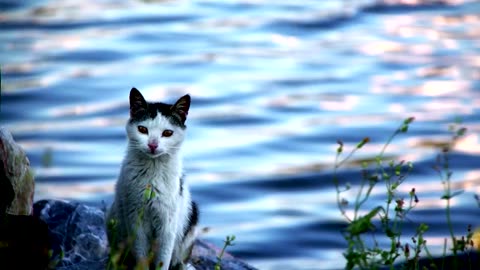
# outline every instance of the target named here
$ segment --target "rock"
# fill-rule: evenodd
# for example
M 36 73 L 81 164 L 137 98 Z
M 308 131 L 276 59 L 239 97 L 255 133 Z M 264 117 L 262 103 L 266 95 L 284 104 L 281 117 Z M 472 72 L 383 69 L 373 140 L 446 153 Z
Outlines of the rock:
M 2 160 L 0 160 L 0 215 L 6 214 L 7 210 L 10 206 L 15 196 L 15 195 L 12 184 L 10 182 L 7 178 L 5 172 L 4 165 Z
M 48 224 L 53 254 L 52 253 L 53 260 L 57 260 L 56 269 L 63 270 L 104 270 L 108 262 L 108 245 L 104 222 L 105 218 L 105 214 L 104 210 L 78 203 L 56 200 L 43 200 L 34 203 L 34 216 L 37 216 Z M 197 270 L 212 270 L 217 261 L 216 257 L 219 253 L 219 249 L 208 243 L 201 240 L 197 240 L 193 249 L 191 262 Z M 221 270 L 254 270 L 256 269 L 226 253 L 222 259 Z
M 425 257 L 420 258 L 418 261 L 410 260 L 407 262 L 396 263 L 392 268 L 396 270 L 411 269 L 480 269 L 480 252 L 473 250 L 469 250 L 464 252 L 459 252 L 456 257 L 453 255 L 448 255 L 444 257 L 440 256 L 431 258 Z M 388 270 L 393 269 L 389 266 L 379 267 L 380 270 Z
M 418 265 L 416 268 L 413 260 L 407 263 L 402 265 L 398 265 L 395 269 L 480 269 L 480 253 L 472 250 L 465 252 L 460 252 L 457 256 L 449 255 L 444 257 L 426 258 L 422 258 L 418 261 Z
M 46 269 L 49 262 L 49 250 L 50 246 L 48 234 L 48 229 L 47 224 L 36 217 L 23 215 L 13 215 L 5 214 L 1 217 L 0 228 L 0 268 L 3 269 Z
M 34 180 L 32 172 L 29 167 L 29 161 L 25 153 L 20 146 L 16 144 L 11 135 L 6 129 L 0 127 L 0 261 L 2 269 L 46 269 L 49 262 L 49 245 L 48 228 L 46 223 L 36 217 L 31 216 L 34 190 Z
M 24 151 L 13 139 L 12 134 L 6 129 L 0 126 L 0 164 L 2 167 L 0 178 L 0 197 L 2 197 L 2 202 L 5 195 L 11 198 L 10 189 L 2 189 L 9 186 L 8 181 L 13 189 L 14 195 L 13 201 L 9 205 L 6 212 L 12 215 L 31 215 L 34 195 L 34 177 L 32 171 L 29 166 L 30 164 L 28 159 Z
M 198 239 L 195 243 L 192 255 L 191 264 L 198 270 L 213 270 L 217 262 L 217 257 L 220 253 L 220 249 L 209 243 L 202 240 Z M 221 262 L 221 270 L 253 270 L 257 269 L 237 259 L 230 254 L 225 252 Z
M 82 263 L 84 264 L 93 261 L 97 263 L 108 256 L 108 245 L 104 223 L 105 215 L 102 210 L 77 203 L 72 203 L 56 200 L 43 200 L 34 203 L 34 215 L 46 222 L 49 228 L 52 252 L 52 258 L 57 261 L 56 265 L 57 269 L 78 269 L 74 267 L 69 267 Z M 105 269 L 104 265 L 103 267 L 93 269 Z

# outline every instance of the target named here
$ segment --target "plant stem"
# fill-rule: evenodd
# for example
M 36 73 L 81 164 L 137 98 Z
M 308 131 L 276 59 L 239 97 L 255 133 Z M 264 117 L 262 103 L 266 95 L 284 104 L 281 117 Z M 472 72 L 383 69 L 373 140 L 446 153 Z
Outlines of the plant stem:
M 346 219 L 349 222 L 353 221 L 346 215 L 346 212 L 342 209 L 342 204 L 340 196 L 341 191 L 340 190 L 339 183 L 337 175 L 337 170 L 340 165 L 336 165 L 338 164 L 338 160 L 340 153 L 337 152 L 335 159 L 335 162 L 333 179 L 336 190 L 336 198 L 337 206 L 341 213 Z M 350 155 L 349 155 L 350 157 L 353 151 L 352 151 Z
M 358 214 L 358 210 L 359 212 L 360 206 L 361 206 L 359 202 L 360 202 L 360 198 L 362 194 L 365 182 L 365 181 L 366 180 L 362 179 L 359 191 L 358 191 L 355 202 L 354 213 L 354 220 L 357 220 Z
M 445 237 L 444 242 L 443 251 L 442 260 L 442 264 L 441 268 L 442 270 L 444 269 L 446 254 L 447 240 Z
M 218 257 L 217 258 L 217 262 L 214 267 L 214 270 L 221 270 L 221 262 L 224 255 L 225 251 L 228 246 L 232 246 L 234 245 L 233 242 L 235 239 L 235 235 L 231 235 L 233 236 L 227 236 L 225 242 L 224 240 L 224 245 Z

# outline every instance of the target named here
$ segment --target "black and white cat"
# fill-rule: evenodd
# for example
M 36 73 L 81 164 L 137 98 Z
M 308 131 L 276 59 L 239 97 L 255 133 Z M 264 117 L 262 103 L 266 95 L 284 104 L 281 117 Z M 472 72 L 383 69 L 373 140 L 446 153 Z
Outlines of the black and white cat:
M 131 268 L 140 263 L 152 269 L 187 269 L 185 262 L 190 255 L 196 233 L 195 228 L 198 221 L 198 210 L 196 205 L 191 199 L 189 190 L 183 179 L 181 147 L 185 137 L 186 128 L 185 123 L 190 105 L 190 96 L 186 95 L 180 98 L 175 104 L 155 103 L 146 102 L 142 95 L 136 88 L 132 88 L 130 94 L 130 118 L 126 126 L 128 141 L 128 146 L 117 183 L 114 201 L 107 215 L 107 228 L 112 257 L 117 255 L 115 263 L 124 264 Z M 189 265 L 188 269 L 195 269 Z

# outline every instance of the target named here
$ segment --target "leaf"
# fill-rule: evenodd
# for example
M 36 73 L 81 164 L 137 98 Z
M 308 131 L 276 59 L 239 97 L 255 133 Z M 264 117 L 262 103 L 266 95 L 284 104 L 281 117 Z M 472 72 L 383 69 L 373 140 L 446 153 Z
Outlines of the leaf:
M 459 190 L 461 191 L 457 191 L 452 193 L 447 193 L 442 196 L 441 199 L 446 200 L 448 200 L 463 193 L 465 191 L 463 190 Z
M 374 228 L 374 227 L 371 221 L 374 216 L 378 214 L 379 211 L 383 210 L 383 208 L 379 206 L 370 211 L 367 215 L 361 217 L 358 219 L 351 222 L 347 229 L 352 235 L 358 235 L 363 233 Z
M 465 190 L 461 190 L 457 191 L 452 194 L 451 194 L 450 198 L 456 197 L 457 196 L 463 193 L 464 191 Z
M 150 193 L 151 195 L 150 189 L 147 188 L 144 192 L 144 196 L 143 196 L 145 201 L 149 200 L 150 198 Z
M 152 190 L 150 195 L 150 199 L 154 199 L 156 195 L 155 191 L 153 190 Z
M 387 228 L 386 233 L 387 237 L 391 238 L 396 236 L 396 234 L 389 228 Z
M 406 119 L 405 119 L 403 123 L 406 125 L 407 125 L 411 123 L 415 120 L 415 117 L 410 117 Z
M 363 147 L 364 145 L 370 141 L 370 138 L 369 137 L 365 137 L 362 141 L 357 144 L 357 147 L 358 149 Z
M 429 229 L 429 226 L 423 223 L 421 223 L 417 229 L 417 233 L 419 234 L 423 234 L 425 232 Z
M 464 136 L 467 130 L 466 128 L 462 128 L 457 131 L 457 136 Z

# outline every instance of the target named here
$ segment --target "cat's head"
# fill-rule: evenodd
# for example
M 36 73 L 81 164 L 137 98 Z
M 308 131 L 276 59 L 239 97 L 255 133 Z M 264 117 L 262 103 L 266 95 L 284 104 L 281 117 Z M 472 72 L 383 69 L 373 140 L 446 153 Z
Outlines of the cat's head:
M 130 118 L 126 126 L 129 143 L 129 147 L 137 152 L 143 153 L 150 157 L 155 158 L 164 155 L 170 155 L 176 153 L 179 149 L 184 139 L 186 128 L 185 123 L 190 105 L 190 95 L 182 96 L 175 104 L 155 103 L 147 102 L 142 95 L 136 88 L 132 88 L 130 92 Z

